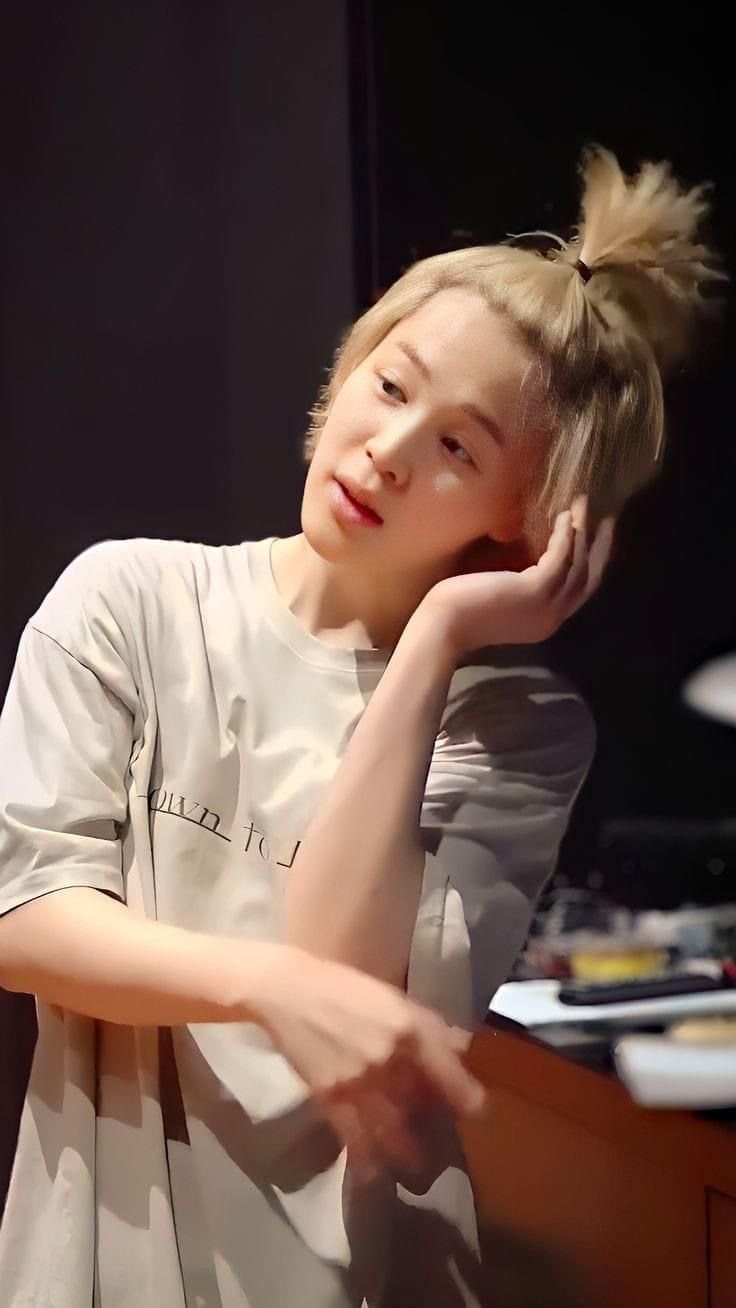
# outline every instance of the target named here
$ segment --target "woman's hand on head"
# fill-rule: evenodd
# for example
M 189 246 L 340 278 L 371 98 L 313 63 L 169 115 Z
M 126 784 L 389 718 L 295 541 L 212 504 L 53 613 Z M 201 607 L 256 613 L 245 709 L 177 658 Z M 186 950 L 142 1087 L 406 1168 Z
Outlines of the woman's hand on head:
M 571 509 L 558 515 L 546 549 L 537 562 L 517 570 L 472 571 L 445 578 L 431 588 L 417 609 L 442 624 L 443 634 L 450 643 L 455 656 L 460 657 L 471 650 L 489 645 L 537 643 L 551 637 L 598 589 L 612 548 L 614 517 L 602 519 L 592 540 L 588 539 L 586 497 L 580 496 Z

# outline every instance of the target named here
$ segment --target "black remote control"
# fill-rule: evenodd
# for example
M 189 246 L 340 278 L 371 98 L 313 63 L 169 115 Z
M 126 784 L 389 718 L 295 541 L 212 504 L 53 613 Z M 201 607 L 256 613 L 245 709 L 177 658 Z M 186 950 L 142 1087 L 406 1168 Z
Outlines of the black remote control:
M 561 984 L 558 994 L 559 1001 L 566 1004 L 575 1005 L 607 1004 L 650 999 L 723 989 L 725 984 L 722 978 L 704 974 L 682 972 L 665 975 L 596 983 L 567 981 Z

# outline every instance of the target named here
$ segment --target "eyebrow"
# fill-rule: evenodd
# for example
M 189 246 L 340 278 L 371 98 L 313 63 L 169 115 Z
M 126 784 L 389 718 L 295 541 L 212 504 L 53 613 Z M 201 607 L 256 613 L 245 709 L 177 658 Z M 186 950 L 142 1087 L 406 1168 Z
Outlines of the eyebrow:
M 498 425 L 486 415 L 474 403 L 462 403 L 458 407 L 482 427 L 493 440 L 499 444 L 504 445 L 504 437 Z M 395 344 L 412 362 L 427 382 L 431 382 L 431 371 L 412 343 L 398 339 Z

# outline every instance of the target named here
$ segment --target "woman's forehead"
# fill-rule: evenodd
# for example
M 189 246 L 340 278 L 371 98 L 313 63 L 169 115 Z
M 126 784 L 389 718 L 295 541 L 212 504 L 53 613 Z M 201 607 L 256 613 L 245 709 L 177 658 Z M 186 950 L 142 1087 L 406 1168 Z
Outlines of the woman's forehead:
M 539 409 L 539 401 L 544 389 L 532 355 L 504 315 L 490 308 L 480 296 L 459 287 L 438 293 L 395 326 L 376 350 L 394 357 L 444 402 L 488 410 L 494 422 L 510 434 L 517 429 L 520 410 L 528 418 Z
M 459 369 L 467 377 L 472 377 L 482 384 L 503 382 L 519 389 L 529 368 L 531 355 L 511 321 L 502 313 L 490 307 L 479 294 L 463 288 L 448 288 L 435 294 L 415 311 L 394 326 L 381 344 L 398 349 L 409 357 L 429 384 L 444 382 Z

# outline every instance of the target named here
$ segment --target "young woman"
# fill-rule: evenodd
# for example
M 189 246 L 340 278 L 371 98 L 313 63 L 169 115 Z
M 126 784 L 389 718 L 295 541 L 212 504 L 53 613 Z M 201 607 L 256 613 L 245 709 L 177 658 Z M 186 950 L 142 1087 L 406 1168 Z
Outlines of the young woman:
M 608 152 L 589 153 L 578 237 L 545 255 L 506 245 L 463 250 L 418 261 L 346 334 L 306 438 L 307 473 L 299 535 L 218 547 L 159 540 L 106 541 L 83 552 L 60 577 L 24 630 L 0 727 L 0 979 L 6 988 L 36 994 L 39 1034 L 0 1241 L 0 1283 L 6 1308 L 358 1308 L 482 1302 L 473 1198 L 454 1119 L 478 1109 L 479 1087 L 461 1061 L 472 1031 L 520 948 L 595 749 L 592 717 L 579 696 L 521 648 L 545 641 L 598 587 L 620 506 L 656 472 L 663 445 L 661 368 L 679 355 L 710 267 L 694 233 L 706 206 L 701 189 L 683 192 L 664 165 L 648 165 L 628 180 Z

